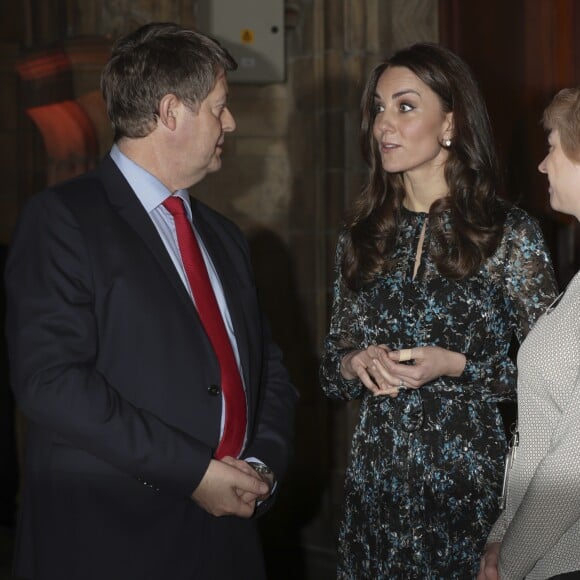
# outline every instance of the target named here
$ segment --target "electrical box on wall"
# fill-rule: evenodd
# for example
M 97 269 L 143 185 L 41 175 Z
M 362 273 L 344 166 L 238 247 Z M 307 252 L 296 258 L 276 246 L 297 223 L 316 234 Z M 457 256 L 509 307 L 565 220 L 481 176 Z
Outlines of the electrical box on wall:
M 272 83 L 285 81 L 284 0 L 198 0 L 198 29 L 219 41 L 232 55 L 238 64 L 238 70 L 228 73 L 228 81 L 243 83 Z

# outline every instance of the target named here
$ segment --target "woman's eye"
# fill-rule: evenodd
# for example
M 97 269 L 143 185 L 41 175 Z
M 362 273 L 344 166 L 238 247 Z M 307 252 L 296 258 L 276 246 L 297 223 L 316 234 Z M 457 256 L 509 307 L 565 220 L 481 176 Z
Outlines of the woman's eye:
M 374 106 L 374 115 L 384 112 L 385 108 L 383 104 L 379 103 L 375 103 Z
M 413 110 L 414 108 L 413 106 L 407 103 L 401 103 L 399 107 L 402 112 L 408 112 Z

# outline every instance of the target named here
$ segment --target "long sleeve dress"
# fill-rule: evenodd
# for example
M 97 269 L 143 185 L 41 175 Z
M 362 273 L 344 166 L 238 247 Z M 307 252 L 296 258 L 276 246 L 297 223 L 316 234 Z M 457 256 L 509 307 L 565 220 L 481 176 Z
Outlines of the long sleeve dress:
M 572 571 L 580 571 L 580 302 L 580 274 L 576 274 L 557 306 L 542 316 L 521 346 L 518 355 L 518 421 L 519 443 L 509 474 L 506 507 L 493 528 L 489 538 L 490 542 L 502 541 L 499 563 L 500 580 L 540 580 Z
M 428 215 L 402 209 L 398 238 L 393 251 L 395 266 L 359 291 L 350 291 L 344 284 L 338 266 L 331 321 L 320 371 L 322 388 L 328 397 L 346 400 L 361 398 L 359 420 L 353 436 L 350 463 L 346 474 L 343 518 L 339 534 L 338 579 L 465 579 L 474 577 L 487 535 L 498 514 L 498 501 L 503 475 L 506 440 L 497 402 L 515 398 L 516 371 L 508 352 L 513 334 L 521 341 L 540 314 L 555 299 L 556 286 L 550 259 L 537 222 L 519 208 L 509 209 L 501 241 L 494 255 L 471 277 L 457 281 L 441 277 L 433 261 Z M 433 345 L 466 354 L 466 368 L 459 378 L 442 376 L 416 390 L 403 390 L 397 398 L 371 395 L 358 379 L 345 380 L 340 373 L 340 360 L 347 352 L 380 343 L 394 349 Z M 419 268 L 413 279 L 417 246 L 424 228 L 424 240 Z M 338 240 L 337 267 L 341 262 L 343 239 Z

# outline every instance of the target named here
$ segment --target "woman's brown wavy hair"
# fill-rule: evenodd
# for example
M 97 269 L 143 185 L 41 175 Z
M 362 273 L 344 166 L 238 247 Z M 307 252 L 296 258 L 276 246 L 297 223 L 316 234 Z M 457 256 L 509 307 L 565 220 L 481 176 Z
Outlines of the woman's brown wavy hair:
M 439 272 L 445 277 L 459 279 L 475 274 L 485 259 L 493 254 L 501 238 L 505 216 L 505 205 L 496 197 L 500 174 L 487 110 L 480 90 L 467 64 L 448 49 L 429 43 L 418 43 L 399 51 L 375 67 L 366 84 L 361 103 L 361 144 L 363 156 L 369 168 L 369 181 L 354 205 L 347 227 L 342 266 L 342 273 L 348 287 L 357 291 L 378 273 L 387 272 L 391 268 L 390 251 L 398 234 L 399 217 L 405 192 L 402 173 L 386 173 L 382 166 L 379 149 L 373 136 L 376 86 L 382 73 L 389 67 L 406 67 L 435 92 L 439 99 L 444 113 L 453 112 L 453 136 L 444 172 L 450 195 L 433 203 L 429 211 L 430 224 L 434 246 L 441 249 L 433 256 Z M 452 228 L 445 227 L 444 213 L 448 213 Z

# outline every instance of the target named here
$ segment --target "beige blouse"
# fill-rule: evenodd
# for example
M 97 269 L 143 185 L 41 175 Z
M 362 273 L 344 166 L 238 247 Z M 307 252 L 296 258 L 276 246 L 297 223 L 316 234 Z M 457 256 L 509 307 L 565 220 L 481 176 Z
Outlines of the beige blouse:
M 489 535 L 488 542 L 502 542 L 499 564 L 500 580 L 545 579 L 555 575 L 580 569 L 580 273 L 577 273 L 558 303 L 539 319 L 519 349 L 518 358 L 518 419 L 519 443 L 509 475 L 506 506 Z

